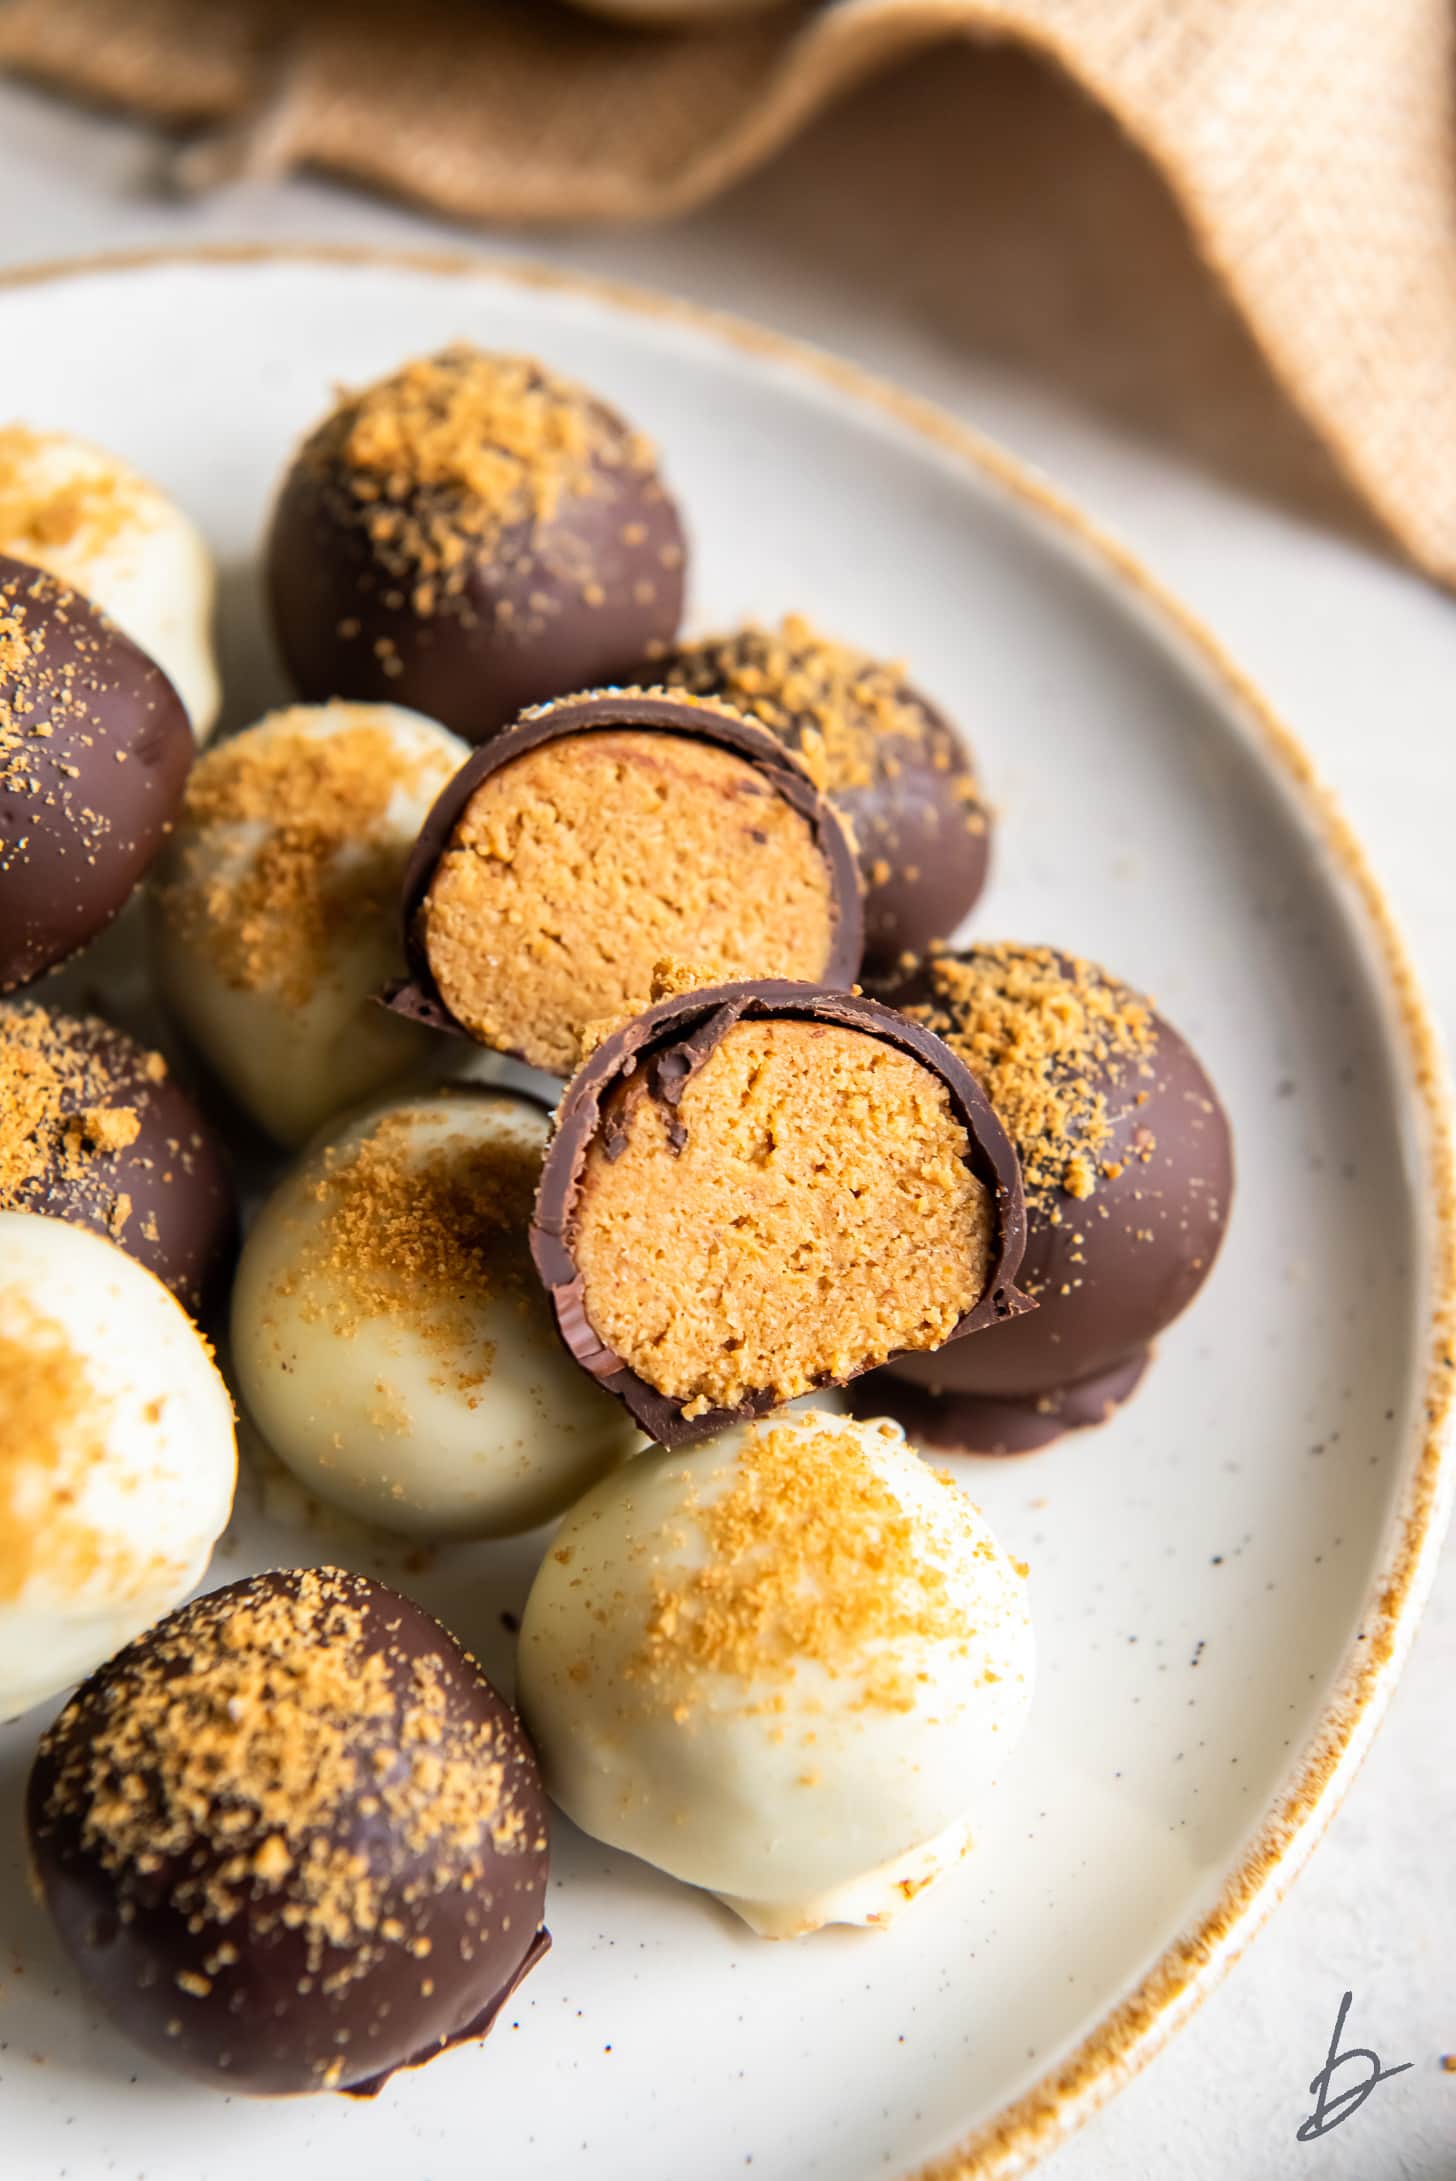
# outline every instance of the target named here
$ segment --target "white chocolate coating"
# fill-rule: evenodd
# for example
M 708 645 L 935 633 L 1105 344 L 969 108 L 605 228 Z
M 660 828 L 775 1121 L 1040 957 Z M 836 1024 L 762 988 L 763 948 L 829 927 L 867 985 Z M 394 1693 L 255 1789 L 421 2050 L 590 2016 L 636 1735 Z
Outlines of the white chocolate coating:
M 148 895 L 151 955 L 155 977 L 166 1002 L 240 1104 L 269 1135 L 292 1148 L 302 1144 L 333 1115 L 376 1093 L 416 1065 L 439 1039 L 376 1005 L 374 995 L 404 969 L 397 898 L 410 850 L 435 796 L 468 754 L 466 745 L 439 725 L 403 708 L 334 702 L 271 713 L 237 739 L 293 736 L 327 739 L 361 726 L 384 732 L 398 755 L 399 777 L 383 817 L 332 859 L 342 877 L 366 855 L 384 866 L 377 906 L 336 933 L 304 999 L 268 981 L 247 988 L 225 973 L 213 942 L 237 913 L 235 892 L 276 830 L 257 820 L 198 823 L 185 810 L 154 872 Z
M 528 1257 L 524 1226 L 548 1131 L 547 1114 L 536 1102 L 504 1092 L 464 1089 L 374 1109 L 316 1148 L 279 1184 L 248 1236 L 234 1287 L 231 1340 L 233 1371 L 250 1419 L 286 1466 L 318 1497 L 376 1526 L 430 1540 L 519 1534 L 555 1516 L 641 1442 L 622 1408 L 576 1367 L 561 1343 Z M 471 1216 L 473 1161 L 483 1157 L 487 1191 L 493 1158 L 512 1158 L 518 1179 L 507 1195 L 519 1214 L 504 1228 Z M 454 1220 L 467 1255 L 455 1261 L 438 1222 Z M 355 1199 L 355 1224 L 339 1225 L 341 1193 L 361 1188 L 366 1190 Z
M 76 1682 L 187 1596 L 200 1579 L 231 1510 L 236 1477 L 236 1450 L 231 1400 L 205 1344 L 185 1312 L 160 1282 L 114 1245 L 91 1233 L 39 1215 L 0 1212 L 0 1577 L 0 1719 L 20 1712 Z M 16 1355 L 17 1347 L 38 1367 L 39 1394 Z M 47 1419 L 44 1406 L 51 1397 L 63 1401 L 60 1414 Z M 54 1393 L 54 1379 L 73 1388 L 73 1400 Z
M 205 741 L 216 723 L 221 695 L 213 636 L 216 578 L 211 556 L 199 530 L 164 492 L 111 453 L 70 435 L 12 426 L 0 429 L 0 552 L 51 571 L 99 606 L 169 677 L 189 714 L 198 742 Z
M 921 1462 L 896 1426 L 809 1411 L 749 1423 L 683 1451 L 653 1449 L 607 1479 L 570 1512 L 537 1575 L 522 1622 L 518 1673 L 520 1704 L 554 1799 L 586 1831 L 718 1896 L 766 1936 L 793 1936 L 832 1922 L 882 1924 L 965 1853 L 969 1822 L 1026 1722 L 1035 1655 L 1022 1575 L 959 1489 Z M 781 1492 L 789 1529 L 775 1532 L 754 1506 L 770 1506 L 803 1445 L 835 1464 L 819 1511 L 812 1473 L 800 1488 L 813 1537 L 796 1563 L 791 1534 L 800 1520 L 791 1483 Z

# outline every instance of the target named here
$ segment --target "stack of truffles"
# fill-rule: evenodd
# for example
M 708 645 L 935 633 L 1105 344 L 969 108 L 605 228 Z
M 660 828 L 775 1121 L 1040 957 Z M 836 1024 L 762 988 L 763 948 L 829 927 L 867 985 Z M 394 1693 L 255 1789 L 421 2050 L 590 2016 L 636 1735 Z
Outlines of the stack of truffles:
M 987 878 L 991 816 L 963 738 L 905 674 L 800 618 L 682 642 L 687 536 L 648 442 L 599 398 L 535 361 L 458 346 L 339 400 L 294 456 L 272 510 L 264 572 L 279 647 L 300 701 L 198 753 L 217 711 L 207 556 L 187 519 L 122 463 L 60 435 L 0 435 L 0 1436 L 0 1716 L 81 1685 L 39 1744 L 27 1814 L 37 1884 L 81 1973 L 134 2038 L 211 2083 L 254 2092 L 375 2091 L 390 2073 L 481 2034 L 546 1948 L 547 1794 L 587 1831 L 720 1898 L 765 1935 L 885 1921 L 967 1852 L 972 1819 L 1027 1719 L 1034 1663 L 1024 1570 L 918 1444 L 983 1455 L 1030 1449 L 1110 1413 L 1211 1269 L 1231 1201 L 1229 1128 L 1194 1054 L 1141 996 L 1065 947 L 951 939 Z M 322 1503 L 427 1544 L 513 1536 L 554 1520 L 518 1636 L 519 1718 L 456 1640 L 406 1598 L 359 1574 L 300 1566 L 188 1599 L 231 1512 L 234 1411 L 206 1332 L 259 1439 Z M 146 883 L 106 947 L 144 946 L 171 1058 L 37 981 L 76 956 L 65 993 L 107 983 L 93 942 Z M 240 1155 L 268 1182 L 239 1254 L 231 1168 Z M 482 1557 L 480 1626 L 497 1614 Z

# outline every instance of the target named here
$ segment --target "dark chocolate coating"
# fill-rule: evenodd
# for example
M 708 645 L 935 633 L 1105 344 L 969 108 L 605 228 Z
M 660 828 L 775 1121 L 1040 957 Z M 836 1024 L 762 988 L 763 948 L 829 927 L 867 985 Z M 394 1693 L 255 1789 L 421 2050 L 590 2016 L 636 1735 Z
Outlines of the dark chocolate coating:
M 1036 1451 L 1073 1431 L 1101 1426 L 1135 1393 L 1152 1359 L 1152 1349 L 1146 1347 L 1111 1369 L 1036 1399 L 933 1390 L 882 1370 L 865 1376 L 849 1392 L 850 1411 L 863 1419 L 887 1417 L 897 1421 L 918 1446 L 939 1452 L 986 1455 L 1017 1455 Z
M 1130 1389 L 1149 1344 L 1188 1306 L 1209 1274 L 1222 1238 L 1233 1191 L 1233 1152 L 1228 1120 L 1200 1063 L 1176 1031 L 1154 1014 L 1155 1044 L 1148 1076 L 1135 1065 L 1090 1079 L 1106 1096 L 1109 1136 L 1097 1149 L 1098 1163 L 1122 1168 L 1113 1178 L 1100 1173 L 1092 1195 L 1080 1200 L 1061 1190 L 1026 1199 L 1027 1240 L 1020 1277 L 1039 1307 L 1024 1320 L 998 1327 L 987 1339 L 929 1356 L 897 1358 L 885 1367 L 890 1375 L 954 1398 L 956 1442 L 974 1451 L 1020 1450 L 1099 1417 Z M 930 1005 L 955 1017 L 923 966 L 876 989 L 900 1006 Z M 1007 1403 L 1022 1403 L 1038 1420 L 1018 1435 L 1004 1413 Z M 1089 1404 L 1076 1390 L 1106 1380 L 1109 1387 Z
M 676 1107 L 693 1076 L 737 1023 L 746 1020 L 799 1020 L 845 1027 L 890 1045 L 925 1066 L 943 1085 L 970 1144 L 968 1164 L 993 1198 L 995 1227 L 985 1292 L 947 1336 L 953 1344 L 1033 1308 L 1015 1284 L 1026 1235 L 1020 1170 L 1011 1143 L 976 1081 L 939 1038 L 871 998 L 787 981 L 764 980 L 712 988 L 664 1000 L 605 1039 L 566 1087 L 544 1163 L 531 1233 L 532 1255 L 550 1296 L 558 1327 L 574 1359 L 621 1399 L 645 1431 L 663 1446 L 685 1445 L 737 1421 L 766 1413 L 778 1403 L 772 1391 L 754 1392 L 737 1405 L 684 1419 L 681 1402 L 654 1389 L 600 1340 L 589 1320 L 574 1248 L 581 1179 L 590 1147 L 610 1124 L 609 1095 L 626 1079 L 644 1070 L 650 1095 L 669 1108 Z
M 370 1579 L 336 1570 L 259 1574 L 192 1602 L 114 1657 L 84 1684 L 41 1743 L 29 1786 L 26 1823 L 41 1893 L 69 1955 L 119 2026 L 154 2055 L 220 2088 L 281 2096 L 328 2088 L 369 2096 L 398 2068 L 422 2064 L 450 2046 L 479 2037 L 550 1943 L 541 1921 L 547 1875 L 546 1810 L 534 1756 L 516 1717 L 458 1643 L 413 1603 Z M 85 1822 L 122 1789 L 110 1757 L 96 1758 L 93 1738 L 135 1701 L 140 1678 L 164 1641 L 183 1641 L 191 1668 L 223 1655 L 232 1613 L 260 1596 L 294 1595 L 318 1576 L 366 1618 L 358 1657 L 382 1653 L 400 1706 L 419 1701 L 415 1662 L 435 1661 L 443 1743 L 457 1720 L 489 1727 L 503 1773 L 498 1807 L 520 1821 L 517 1829 L 464 1845 L 448 1834 L 410 1847 L 378 1799 L 438 1742 L 409 1742 L 361 1714 L 352 1740 L 358 1778 L 334 1815 L 326 1844 L 358 1855 L 375 1892 L 371 1941 L 319 1944 L 302 1917 L 284 1920 L 295 1899 L 296 1862 L 282 1876 L 236 1877 L 277 1833 L 253 1801 L 226 1786 L 192 1828 L 186 1852 L 135 1857 L 109 1868 Z M 243 1898 L 241 1910 L 221 1919 L 206 1889 L 218 1881 Z M 125 1782 L 159 1804 L 158 1774 L 144 1768 Z M 210 1725 L 195 1693 L 199 1732 Z M 185 1668 L 162 1666 L 168 1682 Z
M 82 947 L 116 915 L 154 858 L 179 808 L 195 745 L 188 714 L 163 671 L 87 600 L 50 575 L 0 554 L 0 993 L 20 988 Z
M 504 733 L 474 751 L 442 791 L 427 816 L 407 867 L 403 889 L 403 939 L 411 979 L 387 994 L 388 1004 L 397 1012 L 436 1028 L 459 1031 L 432 977 L 418 914 L 458 821 L 484 779 L 543 744 L 595 731 L 632 729 L 686 735 L 741 755 L 808 823 L 829 870 L 836 918 L 831 956 L 821 973 L 824 985 L 850 985 L 859 971 L 862 948 L 861 894 L 853 846 L 833 808 L 773 734 L 725 707 L 662 692 L 627 689 L 591 692 L 560 699 L 526 714 Z
M 517 522 L 487 552 L 472 543 L 463 592 L 424 615 L 414 609 L 410 590 L 378 555 L 341 463 L 324 448 L 327 422 L 307 441 L 287 473 L 274 509 L 266 547 L 266 580 L 276 638 L 292 681 L 306 701 L 341 697 L 411 706 L 477 743 L 498 731 L 529 705 L 559 693 L 627 678 L 676 635 L 682 611 L 687 548 L 678 509 L 654 472 L 629 459 L 629 428 L 605 403 L 591 402 L 594 418 L 608 432 L 622 459 L 593 462 L 591 494 L 568 492 L 549 517 Z
M 44 1171 L 9 1188 L 0 1156 L 0 1211 L 30 1212 L 58 1218 L 105 1235 L 157 1276 L 194 1315 L 205 1315 L 220 1302 L 236 1251 L 238 1232 L 234 1187 L 221 1145 L 189 1096 L 170 1074 L 153 1075 L 155 1057 L 100 1017 L 64 1015 L 27 1001 L 0 1006 L 0 1099 L 4 1091 L 8 1057 L 35 1050 L 26 1025 L 44 1023 L 46 1047 L 57 1073 L 59 1116 L 79 1118 L 102 1108 L 134 1115 L 140 1128 L 133 1142 L 108 1151 L 85 1137 L 67 1147 L 62 1126 L 48 1127 L 41 1147 L 51 1154 Z M 0 1148 L 5 1144 L 8 1115 L 0 1105 Z
M 867 778 L 837 783 L 830 768 L 826 792 L 850 822 L 857 844 L 865 894 L 865 960 L 867 968 L 888 968 L 906 951 L 918 953 L 950 936 L 984 890 L 990 861 L 992 817 L 975 790 L 975 774 L 964 743 L 938 708 L 911 684 L 894 678 L 887 710 L 899 725 L 879 725 L 847 688 L 821 691 L 822 699 L 852 709 L 854 729 L 872 755 Z M 815 649 L 795 650 L 792 622 L 770 636 L 750 627 L 733 636 L 681 647 L 664 661 L 652 678 L 735 704 L 800 752 L 824 734 L 813 713 L 793 708 L 795 676 L 813 685 Z M 864 670 L 890 683 L 894 671 L 867 659 Z

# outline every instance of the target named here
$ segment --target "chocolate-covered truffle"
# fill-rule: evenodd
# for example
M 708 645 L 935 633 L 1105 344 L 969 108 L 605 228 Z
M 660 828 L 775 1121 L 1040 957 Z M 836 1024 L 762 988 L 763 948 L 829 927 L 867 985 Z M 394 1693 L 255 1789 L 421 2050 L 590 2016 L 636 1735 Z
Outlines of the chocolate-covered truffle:
M 653 679 L 725 700 L 776 732 L 801 756 L 818 784 L 852 824 L 865 886 L 865 950 L 867 963 L 889 965 L 901 954 L 946 941 L 983 890 L 989 861 L 990 820 L 967 749 L 942 714 L 907 679 L 904 670 L 826 637 L 800 616 L 789 616 L 776 629 L 752 625 L 682 647 L 669 656 Z
M 863 926 L 852 842 L 832 808 L 777 737 L 721 705 L 659 691 L 613 690 L 571 697 L 537 709 L 467 759 L 425 822 L 405 879 L 405 937 L 414 983 L 394 995 L 393 1006 L 564 1076 L 575 1067 L 589 1026 L 628 1017 L 644 1003 L 655 964 L 665 959 L 702 966 L 706 983 L 762 974 L 846 986 L 858 970 Z
M 171 1077 L 165 1060 L 98 1017 L 67 1015 L 28 1001 L 0 1005 L 0 1211 L 31 1211 L 85 1226 L 108 1236 L 163 1281 L 195 1315 L 216 1300 L 237 1243 L 233 1188 L 220 1145 L 185 1091 Z
M 681 613 L 686 552 L 682 527 L 647 442 L 594 394 L 534 360 L 457 344 L 344 398 L 304 443 L 285 478 L 273 516 L 267 550 L 267 577 L 276 636 L 297 689 L 310 700 L 340 695 L 411 705 L 475 742 L 491 735 L 525 706 L 563 691 L 621 680 L 673 640 Z
M 901 975 L 884 994 L 943 1037 L 979 1079 L 1019 1151 L 1025 1185 L 1027 1237 L 1021 1276 L 1036 1312 L 941 1355 L 894 1360 L 888 1376 L 912 1383 L 891 1394 L 884 1376 L 858 1392 L 865 1405 L 888 1406 L 920 1436 L 938 1445 L 982 1452 L 1027 1451 L 1071 1428 L 1101 1422 L 1142 1376 L 1151 1342 L 1193 1299 L 1213 1265 L 1230 1207 L 1234 1167 L 1229 1124 L 1206 1073 L 1181 1037 L 1141 997 L 1090 963 L 1043 948 L 997 944 L 933 957 Z
M 189 717 L 162 671 L 96 608 L 49 574 L 0 555 L 0 993 L 17 989 L 79 949 L 114 917 L 153 858 L 178 808 L 194 746 Z
M 482 2034 L 548 1942 L 540 1921 L 548 1867 L 545 1810 L 535 1760 L 513 1713 L 456 1641 L 409 1600 L 362 1576 L 324 1569 L 258 1575 L 195 1600 L 122 1651 L 86 1683 L 42 1742 L 30 1782 L 27 1829 L 40 1888 L 68 1952 L 120 2026 L 150 2051 L 219 2087 L 273 2095 L 332 2089 L 372 2094 L 391 2073 Z
M 654 1439 L 674 1446 L 827 1385 L 843 1383 L 899 1351 L 935 1349 L 1030 1307 L 1013 1285 L 1025 1236 L 1015 1152 L 979 1086 L 940 1039 L 861 996 L 765 980 L 670 997 L 605 1038 L 565 1091 L 538 1196 L 531 1245 L 565 1341 L 580 1364 L 620 1397 Z

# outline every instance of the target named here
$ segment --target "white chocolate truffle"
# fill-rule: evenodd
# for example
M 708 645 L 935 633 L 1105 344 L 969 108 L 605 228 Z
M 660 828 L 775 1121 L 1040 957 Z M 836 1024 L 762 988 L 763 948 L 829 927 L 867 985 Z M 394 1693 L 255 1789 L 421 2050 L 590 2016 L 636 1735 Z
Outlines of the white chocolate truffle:
M 231 1510 L 237 1474 L 232 1402 L 203 1340 L 179 1303 L 153 1275 L 104 1238 L 40 1214 L 0 1213 L 0 1720 L 20 1712 L 78 1680 L 186 1597 L 201 1577 Z
M 209 551 L 197 527 L 160 489 L 115 456 L 83 440 L 18 424 L 0 428 L 0 552 L 50 571 L 95 603 L 164 670 L 184 704 L 199 743 L 205 740 L 215 724 L 221 699 L 213 636 L 216 578 Z
M 652 1450 L 600 1484 L 567 1517 L 537 1576 L 523 1617 L 518 1667 L 519 1701 L 553 1797 L 585 1831 L 716 1894 L 764 1936 L 794 1936 L 833 1922 L 882 1924 L 966 1851 L 970 1820 L 1022 1729 L 1031 1699 L 1034 1649 L 1023 1575 L 952 1480 L 921 1463 L 896 1425 L 812 1411 L 741 1425 L 685 1451 Z
M 233 1293 L 231 1344 L 234 1375 L 251 1421 L 283 1462 L 318 1497 L 356 1517 L 403 1534 L 431 1540 L 514 1535 L 556 1515 L 641 1442 L 624 1410 L 571 1362 L 529 1258 L 527 1231 L 549 1125 L 543 1106 L 511 1093 L 472 1089 L 444 1092 L 366 1113 L 306 1157 L 279 1185 L 248 1236 Z
M 374 995 L 404 968 L 400 934 L 400 893 L 410 848 L 436 795 L 468 753 L 463 742 L 424 717 L 396 707 L 338 702 L 283 709 L 203 755 L 190 776 L 182 816 L 155 870 L 149 893 L 152 957 L 158 983 L 169 1006 L 238 1101 L 266 1132 L 287 1145 L 299 1145 L 336 1113 L 389 1085 L 429 1049 L 433 1034 L 378 1007 Z

